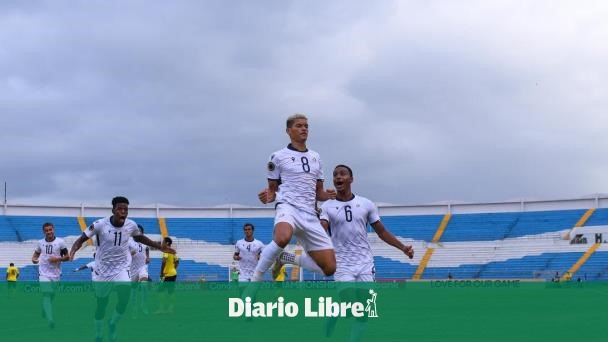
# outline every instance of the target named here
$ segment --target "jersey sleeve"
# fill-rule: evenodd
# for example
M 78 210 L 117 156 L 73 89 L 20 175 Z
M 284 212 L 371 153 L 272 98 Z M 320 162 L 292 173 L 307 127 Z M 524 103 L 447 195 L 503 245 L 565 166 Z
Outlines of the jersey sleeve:
M 320 157 L 320 155 L 318 155 L 319 167 L 319 169 L 317 175 L 317 180 L 320 181 L 324 181 L 323 163 Z
M 328 201 L 327 201 L 323 203 L 321 207 L 321 212 L 319 218 L 320 220 L 324 220 L 329 222 L 328 210 L 329 208 Z
M 132 222 L 131 220 L 132 226 L 131 233 L 130 231 L 131 236 L 138 236 L 143 235 L 137 225 L 133 220 Z
M 372 202 L 368 200 L 367 202 L 368 210 L 368 215 L 367 219 L 370 224 L 380 221 L 380 217 L 378 213 L 378 209 L 376 205 Z
M 59 243 L 60 255 L 63 256 L 68 255 L 69 253 L 69 251 L 67 245 L 63 239 L 61 239 Z
M 35 253 L 40 254 L 41 252 L 41 250 L 40 243 L 38 243 L 35 249 Z
M 129 246 L 129 251 L 132 253 L 136 253 L 139 249 L 137 244 L 133 239 L 129 239 L 128 248 Z
M 280 173 L 278 165 L 280 160 L 276 153 L 275 153 L 270 156 L 269 161 L 267 165 L 267 178 L 271 180 L 279 180 L 280 178 Z
M 96 221 L 88 227 L 84 232 L 85 235 L 89 238 L 93 237 L 92 236 L 97 234 L 98 225 L 99 221 Z
M 238 241 L 234 246 L 234 253 L 236 254 L 240 254 L 240 249 L 238 245 Z

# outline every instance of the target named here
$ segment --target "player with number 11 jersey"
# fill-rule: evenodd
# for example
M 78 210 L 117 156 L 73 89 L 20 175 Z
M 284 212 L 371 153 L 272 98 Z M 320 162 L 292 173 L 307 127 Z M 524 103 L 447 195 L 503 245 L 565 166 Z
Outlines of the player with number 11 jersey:
M 94 239 L 97 248 L 95 260 L 95 270 L 96 276 L 99 281 L 112 281 L 127 282 L 131 280 L 129 273 L 132 261 L 129 245 L 130 236 L 136 236 L 142 233 L 135 222 L 126 218 L 122 227 L 115 227 L 111 221 L 111 217 L 107 217 L 96 221 L 85 231 L 85 235 L 89 238 Z

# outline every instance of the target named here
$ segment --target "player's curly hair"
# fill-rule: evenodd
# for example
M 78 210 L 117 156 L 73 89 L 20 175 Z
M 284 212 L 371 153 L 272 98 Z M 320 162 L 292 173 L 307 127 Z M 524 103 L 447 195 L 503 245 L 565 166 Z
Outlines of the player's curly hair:
M 334 169 L 334 170 L 340 167 L 346 168 L 348 170 L 349 174 L 351 177 L 351 178 L 353 177 L 353 173 L 351 168 L 349 166 L 342 164 L 338 164 Z

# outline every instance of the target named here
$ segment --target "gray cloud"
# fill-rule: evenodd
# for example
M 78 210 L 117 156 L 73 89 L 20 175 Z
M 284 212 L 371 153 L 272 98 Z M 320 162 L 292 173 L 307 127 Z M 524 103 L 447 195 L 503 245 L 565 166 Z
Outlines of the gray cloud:
M 346 163 L 355 168 L 356 191 L 380 202 L 419 203 L 442 201 L 490 201 L 517 198 L 571 197 L 606 191 L 604 151 L 608 145 L 602 135 L 608 129 L 606 75 L 607 6 L 599 1 L 582 7 L 566 2 L 470 2 L 466 5 L 447 2 L 356 4 L 349 2 L 207 2 L 183 1 L 169 4 L 138 1 L 118 2 L 99 1 L 80 4 L 53 1 L 35 5 L 27 2 L 4 2 L 0 17 L 0 110 L 2 117 L 0 180 L 8 181 L 10 202 L 105 202 L 118 192 L 140 203 L 167 203 L 183 205 L 214 205 L 226 202 L 256 204 L 256 192 L 265 186 L 265 162 L 270 153 L 287 144 L 283 121 L 291 112 L 308 112 L 311 123 L 310 147 L 322 153 L 328 182 L 334 164 Z

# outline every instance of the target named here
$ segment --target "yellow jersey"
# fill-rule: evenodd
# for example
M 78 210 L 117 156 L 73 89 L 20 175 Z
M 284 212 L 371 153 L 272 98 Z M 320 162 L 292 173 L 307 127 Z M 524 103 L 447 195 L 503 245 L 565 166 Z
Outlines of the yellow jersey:
M 17 281 L 17 279 L 19 275 L 19 269 L 15 266 L 9 266 L 7 269 L 7 281 Z
M 285 281 L 286 272 L 286 268 L 285 265 L 283 265 L 280 270 L 278 275 L 277 276 L 274 280 L 277 281 L 281 281 L 279 282 Z
M 163 276 L 165 277 L 169 277 L 177 275 L 176 264 L 179 260 L 179 257 L 175 254 L 167 253 L 163 253 L 163 260 L 165 264 L 163 271 Z

